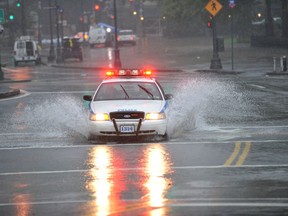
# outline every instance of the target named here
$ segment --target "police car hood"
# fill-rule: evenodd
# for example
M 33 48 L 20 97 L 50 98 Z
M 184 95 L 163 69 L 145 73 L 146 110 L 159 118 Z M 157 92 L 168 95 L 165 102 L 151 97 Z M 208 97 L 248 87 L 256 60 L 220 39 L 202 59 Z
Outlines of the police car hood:
M 166 104 L 167 102 L 166 101 L 158 100 L 135 100 L 131 101 L 127 100 L 114 100 L 112 101 L 95 101 L 90 104 L 91 111 L 95 113 L 99 112 L 103 113 L 107 113 L 121 111 L 133 111 L 152 112 L 164 112 L 167 106 Z

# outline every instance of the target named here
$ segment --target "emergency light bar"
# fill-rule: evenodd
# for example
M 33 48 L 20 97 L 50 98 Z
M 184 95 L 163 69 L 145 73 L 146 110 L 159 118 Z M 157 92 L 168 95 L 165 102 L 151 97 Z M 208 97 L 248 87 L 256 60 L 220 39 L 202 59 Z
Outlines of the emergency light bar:
M 134 69 L 121 69 L 117 70 L 112 70 L 106 71 L 106 76 L 112 77 L 110 76 L 151 76 L 152 74 L 152 70 L 148 70 Z

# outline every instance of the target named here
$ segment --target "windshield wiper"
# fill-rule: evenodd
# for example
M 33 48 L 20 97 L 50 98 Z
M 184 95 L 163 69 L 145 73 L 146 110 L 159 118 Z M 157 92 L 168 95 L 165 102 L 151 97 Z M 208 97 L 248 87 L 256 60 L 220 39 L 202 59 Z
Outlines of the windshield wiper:
M 124 87 L 120 84 L 121 87 L 125 94 L 125 98 L 129 98 L 128 99 L 130 98 L 127 92 Z
M 144 91 L 149 95 L 150 95 L 153 100 L 154 100 L 154 96 L 149 90 L 142 86 L 138 84 L 138 87 L 142 89 Z

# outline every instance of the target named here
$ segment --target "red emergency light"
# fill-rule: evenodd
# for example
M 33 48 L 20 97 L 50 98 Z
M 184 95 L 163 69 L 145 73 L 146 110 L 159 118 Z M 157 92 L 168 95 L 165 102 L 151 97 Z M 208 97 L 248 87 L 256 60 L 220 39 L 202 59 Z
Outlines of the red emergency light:
M 119 69 L 117 70 L 110 70 L 106 71 L 106 75 L 107 77 L 116 76 L 151 76 L 152 74 L 152 70 L 148 70 L 134 69 Z

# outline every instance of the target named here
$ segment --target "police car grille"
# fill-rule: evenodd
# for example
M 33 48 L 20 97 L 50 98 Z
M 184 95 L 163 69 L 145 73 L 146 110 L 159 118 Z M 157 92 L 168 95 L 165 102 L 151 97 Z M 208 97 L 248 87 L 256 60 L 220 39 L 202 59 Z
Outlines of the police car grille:
M 110 119 L 140 119 L 140 118 L 144 119 L 144 112 L 111 112 L 110 115 Z

